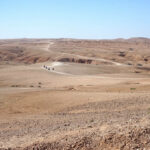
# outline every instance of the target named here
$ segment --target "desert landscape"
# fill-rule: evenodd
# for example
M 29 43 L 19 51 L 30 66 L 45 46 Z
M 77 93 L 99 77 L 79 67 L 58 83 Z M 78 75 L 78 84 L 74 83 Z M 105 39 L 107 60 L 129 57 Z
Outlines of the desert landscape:
M 131 149 L 136 150 L 146 150 L 150 149 L 150 39 L 146 38 L 115 39 L 113 40 L 95 40 L 67 39 L 18 39 L 0 40 L 0 150 L 7 150 L 74 150 L 127 150 Z

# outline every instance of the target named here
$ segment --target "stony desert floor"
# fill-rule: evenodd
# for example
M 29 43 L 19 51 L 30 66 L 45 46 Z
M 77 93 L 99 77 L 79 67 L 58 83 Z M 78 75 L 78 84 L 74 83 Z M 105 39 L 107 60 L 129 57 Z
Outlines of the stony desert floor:
M 28 150 L 32 149 L 51 150 L 97 150 L 104 149 L 108 150 L 125 149 L 150 149 L 150 58 L 150 40 L 143 38 L 136 38 L 126 40 L 122 39 L 112 40 L 85 40 L 63 39 L 29 39 L 7 40 L 0 40 L 0 149 Z

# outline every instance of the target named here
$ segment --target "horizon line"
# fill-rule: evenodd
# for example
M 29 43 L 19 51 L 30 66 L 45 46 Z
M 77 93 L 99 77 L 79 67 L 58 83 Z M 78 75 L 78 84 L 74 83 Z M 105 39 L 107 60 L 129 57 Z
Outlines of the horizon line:
M 43 39 L 48 40 L 55 40 L 64 39 L 68 40 L 66 39 L 71 40 L 71 39 L 74 40 L 122 40 L 137 39 L 150 39 L 150 37 L 137 37 L 139 36 L 135 37 L 123 38 L 122 37 L 114 38 L 73 38 L 65 37 L 51 38 L 42 38 L 36 37 L 32 38 L 28 37 L 14 38 L 0 38 L 0 40 L 14 40 L 29 39 L 41 39 L 45 40 Z

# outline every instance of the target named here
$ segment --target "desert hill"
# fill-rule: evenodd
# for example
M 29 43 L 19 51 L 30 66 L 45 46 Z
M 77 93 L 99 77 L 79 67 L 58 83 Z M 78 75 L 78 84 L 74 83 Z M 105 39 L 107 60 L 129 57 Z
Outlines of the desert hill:
M 22 39 L 0 40 L 0 149 L 5 150 L 29 150 L 34 149 L 47 150 L 91 150 L 118 149 L 122 150 L 137 149 L 150 149 L 150 141 L 149 137 L 150 129 L 150 75 L 150 39 L 144 38 L 119 39 L 109 40 L 95 40 L 65 39 Z
M 64 57 L 64 56 L 70 58 L 67 54 L 71 54 L 85 56 L 89 57 L 102 58 L 115 61 L 118 62 L 127 64 L 129 63 L 135 65 L 139 63 L 143 64 L 144 65 L 149 64 L 150 60 L 149 50 L 150 46 L 150 39 L 144 38 L 134 38 L 125 40 L 119 39 L 113 40 L 86 40 L 64 39 L 29 39 L 7 40 L 0 40 L 0 58 L 1 62 L 4 61 L 10 61 L 29 64 L 34 63 L 57 60 L 57 56 L 61 56 L 59 58 Z M 61 54 L 59 53 L 63 53 L 63 55 L 62 57 Z

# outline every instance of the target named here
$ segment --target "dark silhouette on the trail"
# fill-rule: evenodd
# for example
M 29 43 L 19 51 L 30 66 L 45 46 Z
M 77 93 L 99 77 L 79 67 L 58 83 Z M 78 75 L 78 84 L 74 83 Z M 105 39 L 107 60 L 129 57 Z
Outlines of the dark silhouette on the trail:
M 49 70 L 54 70 L 54 68 L 49 67 L 45 65 L 43 67 L 48 70 L 51 71 Z

